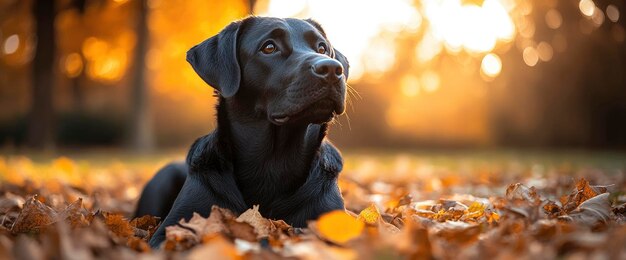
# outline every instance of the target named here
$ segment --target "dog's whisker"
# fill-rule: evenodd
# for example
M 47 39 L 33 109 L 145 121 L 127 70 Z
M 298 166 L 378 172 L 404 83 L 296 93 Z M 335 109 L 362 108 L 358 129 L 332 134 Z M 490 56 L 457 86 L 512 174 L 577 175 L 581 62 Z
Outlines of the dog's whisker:
M 349 84 L 347 83 L 346 82 L 347 90 L 354 95 L 356 95 L 355 97 L 355 99 L 357 95 L 359 99 L 362 99 L 362 97 L 358 91 Z
M 353 113 L 355 111 L 354 108 L 354 103 L 352 99 L 350 98 L 345 99 L 347 100 L 347 103 Z
M 346 118 L 347 120 L 349 131 L 353 130 L 351 128 L 351 121 L 349 116 L 348 113 L 345 113 Z

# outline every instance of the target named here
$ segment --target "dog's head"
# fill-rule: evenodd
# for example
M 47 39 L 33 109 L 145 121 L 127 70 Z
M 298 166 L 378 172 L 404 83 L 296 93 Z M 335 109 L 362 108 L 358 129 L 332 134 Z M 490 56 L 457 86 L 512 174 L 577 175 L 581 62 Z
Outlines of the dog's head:
M 343 114 L 345 107 L 345 96 L 349 65 L 347 59 L 340 52 L 333 48 L 320 25 L 312 20 L 269 18 L 271 17 L 249 17 L 242 20 L 231 23 L 218 34 L 191 48 L 187 54 L 187 60 L 202 79 L 217 90 L 222 97 L 240 105 L 252 106 L 257 114 L 265 117 L 276 125 L 329 122 L 335 115 Z

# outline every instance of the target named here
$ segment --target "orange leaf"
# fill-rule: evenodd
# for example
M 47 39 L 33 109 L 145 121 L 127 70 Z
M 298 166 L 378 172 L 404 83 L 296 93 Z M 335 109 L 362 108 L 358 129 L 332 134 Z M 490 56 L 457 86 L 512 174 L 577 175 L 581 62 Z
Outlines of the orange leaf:
M 334 210 L 323 215 L 318 219 L 317 228 L 321 236 L 328 240 L 339 244 L 343 244 L 359 236 L 362 232 L 364 228 L 364 223 L 352 217 L 342 210 Z
M 134 231 L 127 220 L 120 214 L 113 214 L 104 212 L 104 221 L 107 226 L 111 232 L 120 237 L 126 238 L 132 236 L 134 233 Z

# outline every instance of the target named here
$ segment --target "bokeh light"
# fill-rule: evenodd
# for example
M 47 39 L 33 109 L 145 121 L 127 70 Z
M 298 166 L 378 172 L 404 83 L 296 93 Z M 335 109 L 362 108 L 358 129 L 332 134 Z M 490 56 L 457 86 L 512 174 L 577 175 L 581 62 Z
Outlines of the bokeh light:
M 81 57 L 80 54 L 76 53 L 71 53 L 64 58 L 63 65 L 64 70 L 62 71 L 70 78 L 75 78 L 75 77 L 79 76 L 83 69 L 83 62 Z
M 523 50 L 523 59 L 525 63 L 529 66 L 534 66 L 538 63 L 539 57 L 539 55 L 536 49 L 532 47 L 528 47 Z
M 440 80 L 439 75 L 435 72 L 431 70 L 427 70 L 422 73 L 421 79 L 421 83 L 425 92 L 433 92 L 437 90 L 439 88 L 440 84 Z
M 6 38 L 3 45 L 3 52 L 8 55 L 16 52 L 18 48 L 20 43 L 20 39 L 18 35 L 14 34 Z
M 595 3 L 591 0 L 580 0 L 579 4 L 579 8 L 580 12 L 586 16 L 590 17 L 595 13 L 596 9 Z
M 546 13 L 545 18 L 547 26 L 552 29 L 557 29 L 561 26 L 563 19 L 560 13 L 560 12 L 555 9 L 551 9 Z
M 540 60 L 546 62 L 551 60 L 553 56 L 553 49 L 551 45 L 546 42 L 540 42 L 537 46 L 537 53 Z
M 409 74 L 410 75 L 406 75 L 402 78 L 401 85 L 402 94 L 408 97 L 412 97 L 417 96 L 420 92 L 420 79 L 417 77 L 413 75 Z
M 619 9 L 614 5 L 608 5 L 606 9 L 606 14 L 610 21 L 611 20 L 612 22 L 616 22 L 618 21 L 620 16 Z
M 492 78 L 498 76 L 500 73 L 502 68 L 502 64 L 501 60 L 498 55 L 491 53 L 489 53 L 483 57 L 481 64 L 481 72 L 485 75 Z

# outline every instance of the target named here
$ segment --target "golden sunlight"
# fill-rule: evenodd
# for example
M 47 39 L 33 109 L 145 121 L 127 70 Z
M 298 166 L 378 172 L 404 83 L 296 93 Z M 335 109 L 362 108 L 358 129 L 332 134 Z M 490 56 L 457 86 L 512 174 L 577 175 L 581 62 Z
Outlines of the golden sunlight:
M 397 32 L 404 30 L 415 31 L 420 27 L 422 20 L 421 15 L 414 7 L 412 2 L 407 0 L 397 0 L 387 1 L 383 4 L 374 0 L 348 0 L 344 1 L 322 0 L 318 1 L 296 0 L 261 0 L 256 4 L 255 13 L 262 15 L 281 17 L 313 18 L 323 25 L 326 33 L 335 47 L 348 57 L 351 63 L 351 81 L 360 78 L 364 72 L 383 72 L 389 70 L 394 63 L 395 45 L 390 41 L 392 37 L 380 37 L 381 33 L 386 31 Z M 367 65 L 364 60 L 368 60 Z
M 424 10 L 426 18 L 429 22 L 434 35 L 439 39 L 444 41 L 446 48 L 451 51 L 457 52 L 463 49 L 471 53 L 483 53 L 488 52 L 494 49 L 498 41 L 508 41 L 512 40 L 515 34 L 515 26 L 505 7 L 498 0 L 487 0 L 483 2 L 481 6 L 472 3 L 466 4 L 459 0 L 445 0 L 443 1 L 424 1 Z
M 270 0 L 257 2 L 255 13 L 270 16 L 307 18 L 312 17 L 321 23 L 335 46 L 347 56 L 351 62 L 351 80 L 357 80 L 365 73 L 376 75 L 388 71 L 394 64 L 398 55 L 394 41 L 401 32 L 421 32 L 423 36 L 415 46 L 415 54 L 417 61 L 423 64 L 431 61 L 445 49 L 454 53 L 464 51 L 475 54 L 491 53 L 500 42 L 510 42 L 515 38 L 516 28 L 509 13 L 516 7 L 515 1 L 497 0 L 473 1 L 449 0 L 427 0 L 416 6 L 409 0 L 391 0 L 381 4 L 372 0 L 363 1 L 353 0 L 346 1 Z M 421 85 L 425 88 L 435 90 L 439 84 Z M 409 87 L 405 93 L 414 93 L 415 87 Z M 329 9 L 330 4 L 336 7 Z M 345 10 L 355 10 L 350 12 Z
M 413 75 L 407 75 L 402 78 L 401 83 L 401 88 L 402 92 L 405 96 L 410 97 L 416 96 L 419 94 L 420 90 L 420 82 L 419 78 Z

